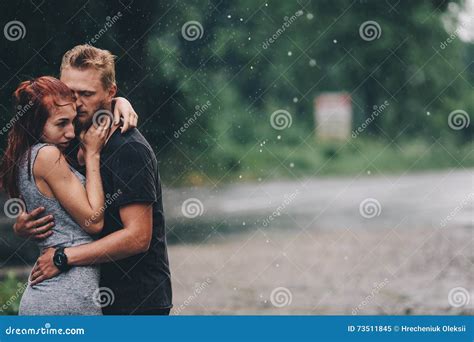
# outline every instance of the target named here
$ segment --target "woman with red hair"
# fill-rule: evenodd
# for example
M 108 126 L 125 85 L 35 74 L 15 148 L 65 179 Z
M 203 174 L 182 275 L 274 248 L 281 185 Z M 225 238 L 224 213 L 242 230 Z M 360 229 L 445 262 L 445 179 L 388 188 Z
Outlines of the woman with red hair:
M 91 126 L 81 137 L 81 148 L 86 167 L 86 177 L 76 171 L 68 162 L 66 149 L 75 137 L 74 124 L 76 113 L 74 94 L 65 84 L 53 77 L 45 76 L 21 83 L 14 93 L 15 108 L 22 108 L 17 114 L 8 136 L 8 142 L 0 168 L 0 182 L 11 198 L 23 201 L 27 210 L 44 206 L 46 215 L 54 215 L 53 234 L 37 243 L 41 251 L 49 247 L 62 248 L 84 244 L 94 241 L 92 235 L 99 233 L 103 228 L 104 196 L 100 171 L 100 152 L 107 136 L 110 122 L 104 119 L 100 124 Z M 102 315 L 100 304 L 97 297 L 99 285 L 99 269 L 95 266 L 85 266 L 64 270 L 56 277 L 26 288 L 20 303 L 19 315 Z

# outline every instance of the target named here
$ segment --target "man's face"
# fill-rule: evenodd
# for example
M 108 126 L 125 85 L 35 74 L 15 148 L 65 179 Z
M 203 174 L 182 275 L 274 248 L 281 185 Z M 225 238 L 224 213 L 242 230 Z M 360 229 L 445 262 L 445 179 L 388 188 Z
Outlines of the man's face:
M 93 68 L 83 69 L 79 69 L 69 67 L 62 69 L 60 80 L 75 92 L 76 100 L 77 115 L 76 119 L 82 128 L 86 128 L 91 125 L 94 113 L 101 109 L 105 109 L 110 110 L 112 100 L 116 92 L 116 86 L 114 85 L 107 89 L 105 89 L 102 83 L 100 71 Z

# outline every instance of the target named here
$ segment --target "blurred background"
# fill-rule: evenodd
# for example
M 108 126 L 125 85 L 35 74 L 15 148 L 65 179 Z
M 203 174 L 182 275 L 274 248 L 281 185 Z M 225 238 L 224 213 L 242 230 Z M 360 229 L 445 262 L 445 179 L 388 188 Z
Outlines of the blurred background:
M 279 1 L 121 1 L 116 2 L 23 0 L 1 2 L 0 109 L 0 147 L 3 154 L 9 127 L 20 109 L 11 107 L 11 94 L 21 81 L 43 75 L 58 76 L 62 54 L 77 44 L 90 44 L 110 51 L 117 56 L 118 95 L 127 98 L 139 114 L 139 128 L 155 149 L 164 188 L 164 199 L 176 314 L 472 314 L 474 248 L 473 243 L 473 125 L 474 11 L 474 1 L 319 0 Z M 27 276 L 38 254 L 35 244 L 12 235 L 13 216 L 3 211 L 0 221 L 0 314 L 15 314 Z M 2 206 L 8 198 L 2 193 Z

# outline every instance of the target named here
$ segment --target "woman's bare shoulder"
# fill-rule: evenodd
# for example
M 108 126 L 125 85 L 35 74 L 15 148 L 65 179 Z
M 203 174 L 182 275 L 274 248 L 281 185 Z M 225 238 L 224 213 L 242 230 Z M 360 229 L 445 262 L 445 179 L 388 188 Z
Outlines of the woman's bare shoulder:
M 46 145 L 39 150 L 35 163 L 35 175 L 42 176 L 47 173 L 49 174 L 54 169 L 61 168 L 62 164 L 67 165 L 64 163 L 67 163 L 64 156 L 60 150 L 56 146 L 52 145 Z

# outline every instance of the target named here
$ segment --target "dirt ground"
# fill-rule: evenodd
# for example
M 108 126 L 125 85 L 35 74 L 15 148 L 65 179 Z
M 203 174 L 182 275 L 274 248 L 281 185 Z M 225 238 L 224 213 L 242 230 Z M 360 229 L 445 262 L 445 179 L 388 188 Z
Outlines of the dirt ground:
M 247 314 L 402 314 L 472 314 L 472 302 L 458 308 L 451 306 L 448 299 L 449 291 L 457 287 L 465 288 L 472 295 L 474 253 L 472 249 L 472 232 L 464 227 L 452 231 L 413 230 L 407 229 L 384 232 L 355 232 L 348 230 L 333 232 L 271 232 L 257 231 L 230 241 L 217 241 L 202 245 L 171 246 L 170 257 L 172 262 L 175 314 L 187 315 L 200 314 L 242 315 Z M 275 296 L 272 304 L 271 291 L 280 287 L 288 289 L 282 291 L 280 301 Z
M 474 184 L 471 171 L 446 171 L 411 175 L 353 178 L 310 181 L 306 183 L 264 184 L 256 186 L 253 194 L 240 188 L 238 193 L 230 187 L 203 198 L 204 206 L 210 209 L 207 215 L 218 215 L 218 208 L 230 208 L 227 212 L 235 216 L 247 214 L 257 207 L 260 217 L 265 217 L 290 193 L 297 187 L 301 192 L 274 222 L 285 222 L 277 228 L 259 225 L 238 234 L 215 234 L 204 242 L 189 243 L 169 246 L 173 282 L 175 307 L 172 313 L 181 315 L 202 314 L 213 315 L 286 314 L 472 314 L 474 294 L 474 242 L 472 193 Z M 372 218 L 361 217 L 358 204 L 367 197 L 378 199 L 381 204 L 380 214 Z M 197 190 L 169 196 L 187 197 L 203 195 Z
M 454 315 L 474 313 L 474 180 L 472 170 L 449 170 L 392 176 L 359 175 L 355 177 L 314 179 L 237 184 L 213 189 L 199 188 L 164 189 L 165 211 L 173 243 L 168 246 L 173 281 L 174 315 L 284 315 L 387 314 L 414 315 L 429 314 Z M 200 215 L 195 218 L 183 217 L 182 204 L 189 198 L 200 199 L 202 206 Z M 367 199 L 371 199 L 374 211 L 360 209 Z M 25 277 L 30 267 L 13 267 Z

